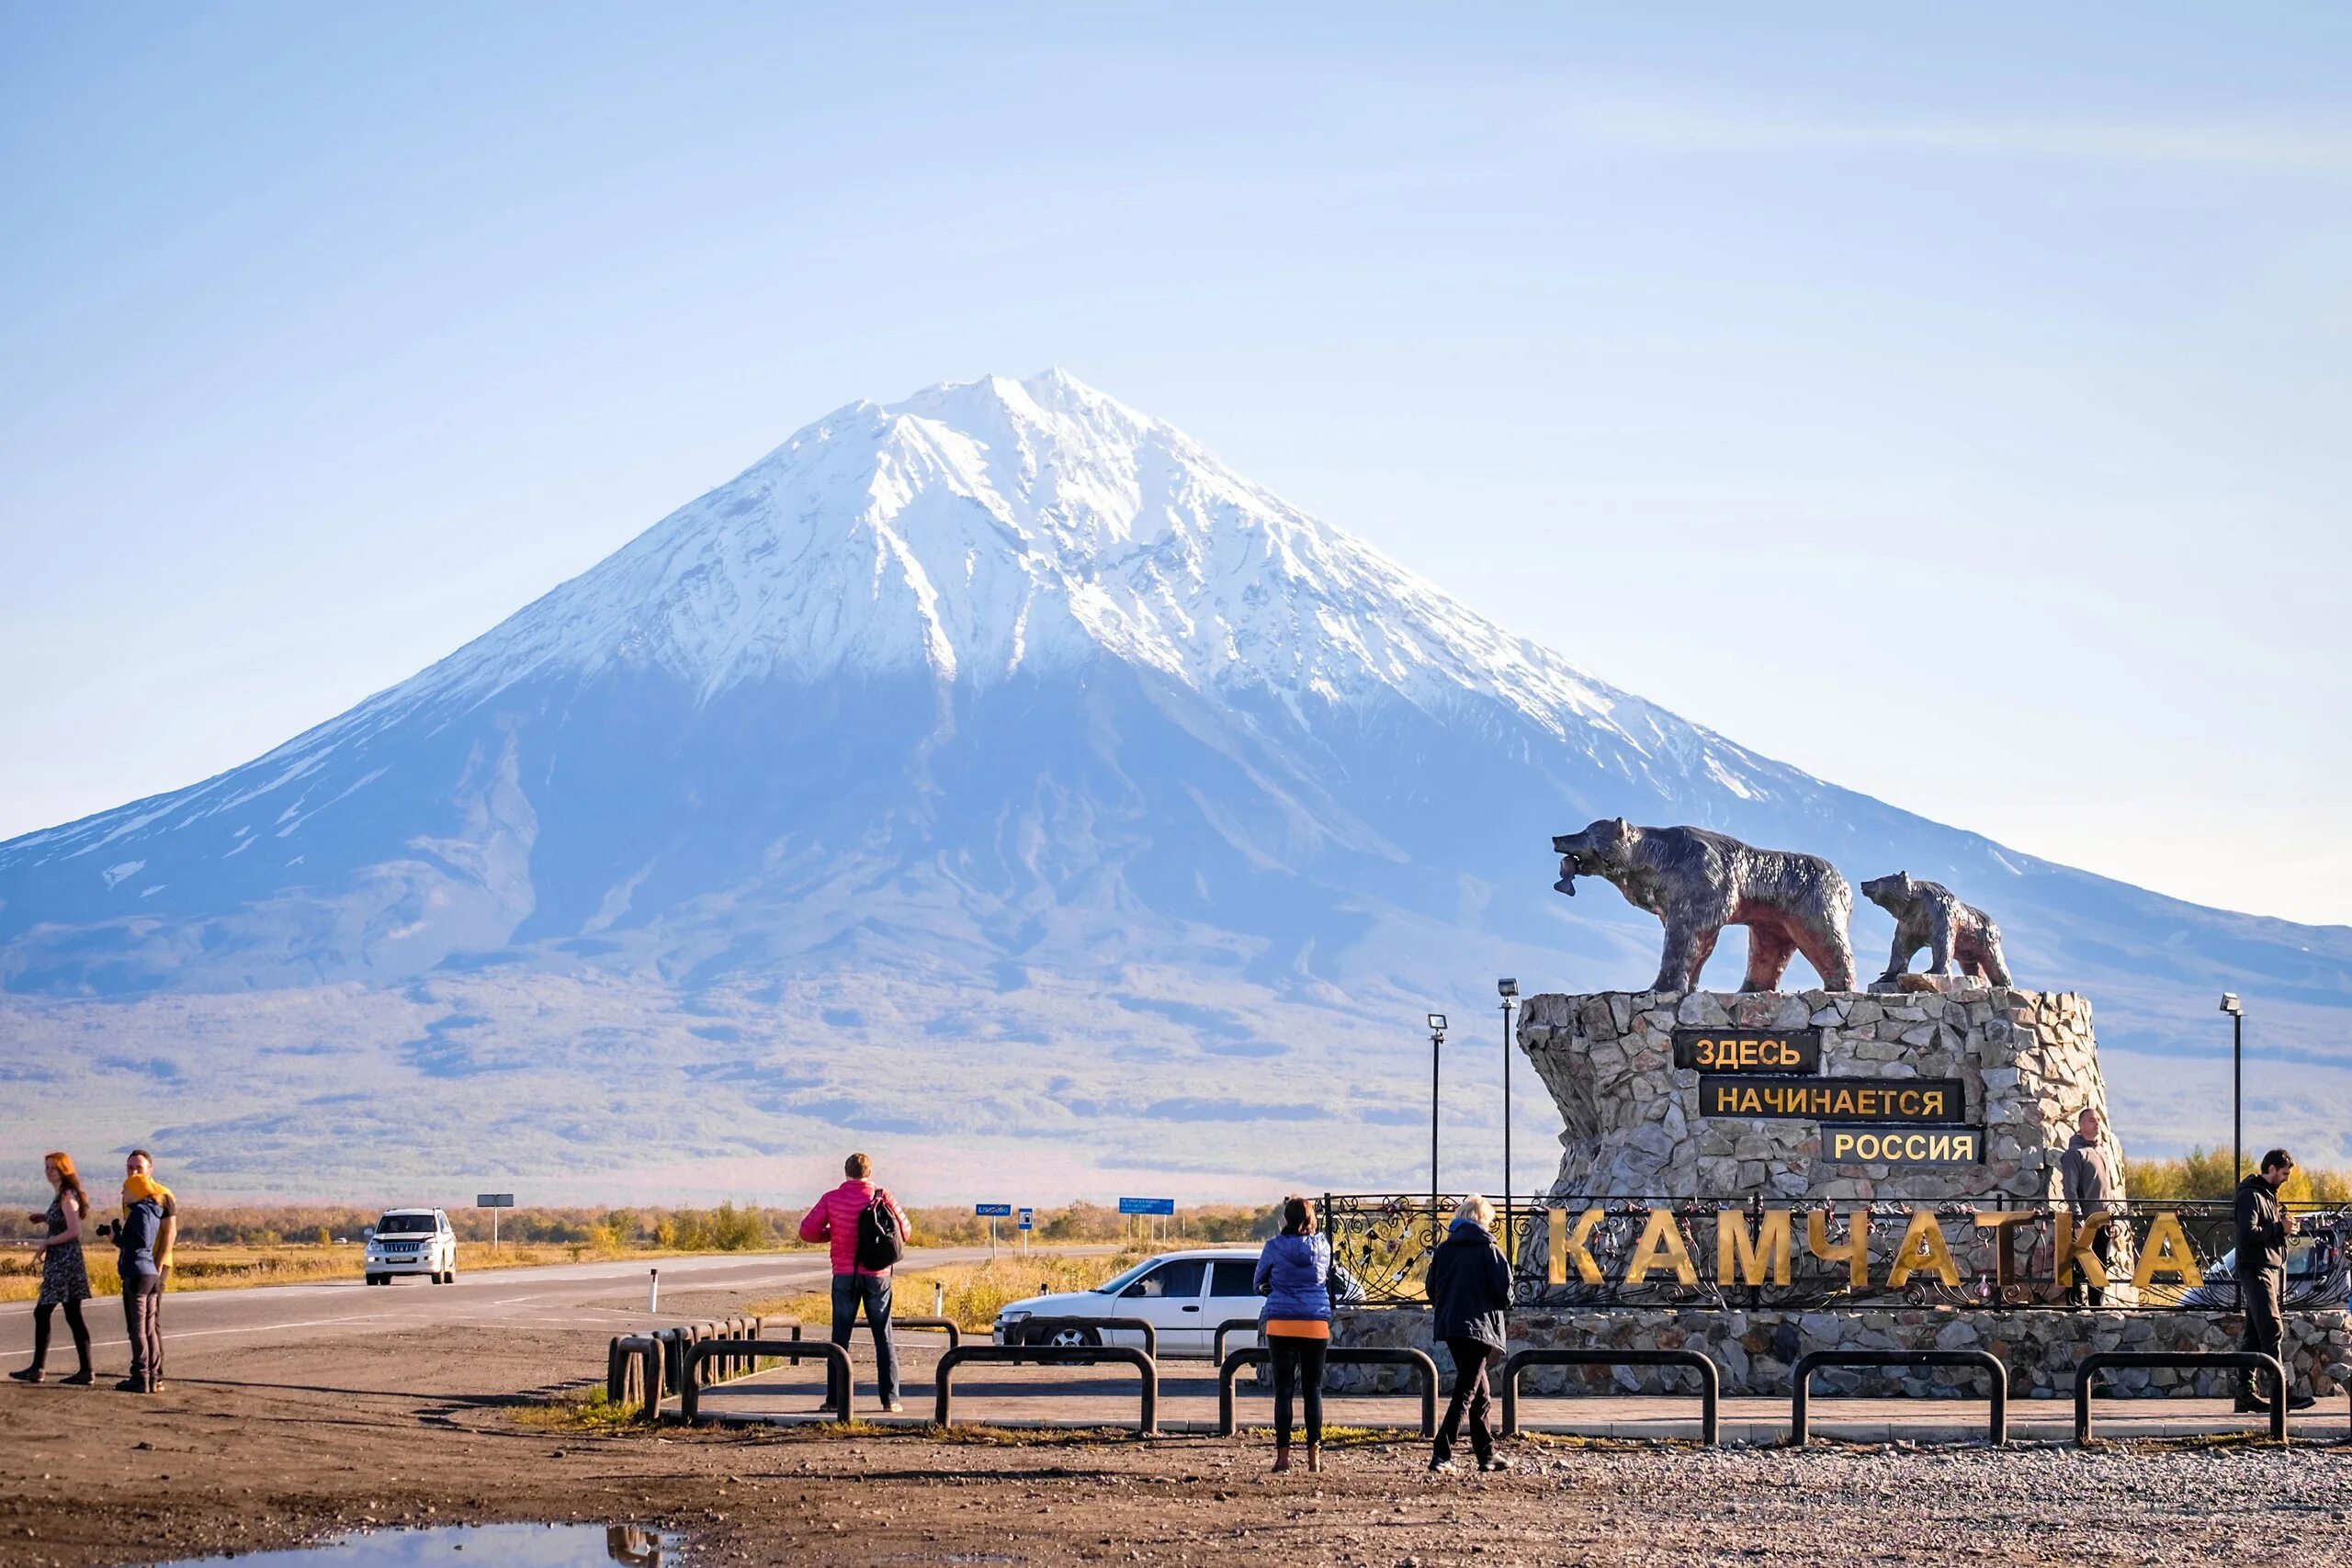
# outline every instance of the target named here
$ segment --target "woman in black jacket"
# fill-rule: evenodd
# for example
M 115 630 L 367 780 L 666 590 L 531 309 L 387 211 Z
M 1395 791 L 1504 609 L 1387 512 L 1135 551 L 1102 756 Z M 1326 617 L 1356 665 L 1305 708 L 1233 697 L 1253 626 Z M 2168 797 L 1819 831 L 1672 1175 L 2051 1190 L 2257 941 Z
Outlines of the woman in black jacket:
M 1434 1251 L 1426 1281 L 1426 1293 L 1432 1306 L 1432 1337 L 1446 1346 L 1456 1368 L 1450 1403 L 1436 1436 L 1430 1469 L 1441 1472 L 1453 1469 L 1452 1453 L 1466 1408 L 1474 1450 L 1481 1472 L 1509 1469 L 1510 1461 L 1497 1456 L 1487 1417 L 1490 1401 L 1487 1362 L 1506 1347 L 1506 1317 L 1511 1300 L 1510 1267 L 1490 1234 L 1495 1212 L 1487 1198 L 1475 1195 L 1462 1201 L 1445 1240 Z

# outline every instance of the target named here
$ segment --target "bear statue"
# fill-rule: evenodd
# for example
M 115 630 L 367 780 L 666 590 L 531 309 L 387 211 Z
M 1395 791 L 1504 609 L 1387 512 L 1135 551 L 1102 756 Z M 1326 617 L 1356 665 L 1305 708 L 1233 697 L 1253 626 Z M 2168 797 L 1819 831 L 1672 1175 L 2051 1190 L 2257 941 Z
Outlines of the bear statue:
M 1923 945 L 1931 948 L 1930 974 L 1950 976 L 1956 959 L 1962 974 L 1984 978 L 1996 987 L 2010 986 L 1997 925 L 1984 912 L 1960 900 L 1940 884 L 1912 879 L 1905 871 L 1863 882 L 1862 893 L 1895 918 L 1896 927 L 1889 965 L 1880 983 L 1894 983 L 1907 971 L 1912 959 Z
M 1555 890 L 1573 897 L 1577 875 L 1596 876 L 1612 883 L 1631 904 L 1657 915 L 1666 928 L 1663 959 L 1652 990 L 1693 990 L 1724 925 L 1746 925 L 1750 931 L 1745 992 L 1776 990 L 1793 953 L 1802 952 L 1828 990 L 1851 990 L 1854 966 L 1848 931 L 1852 895 L 1844 878 L 1826 859 L 1807 854 L 1758 849 L 1719 833 L 1689 827 L 1634 827 L 1622 818 L 1598 820 L 1577 834 L 1555 836 L 1554 850 L 1563 857 Z

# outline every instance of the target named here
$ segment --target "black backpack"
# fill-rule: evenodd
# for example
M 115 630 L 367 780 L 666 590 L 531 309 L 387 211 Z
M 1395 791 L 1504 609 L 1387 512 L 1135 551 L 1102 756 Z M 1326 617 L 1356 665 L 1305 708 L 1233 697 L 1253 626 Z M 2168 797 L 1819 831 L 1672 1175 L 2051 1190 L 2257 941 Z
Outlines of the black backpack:
M 877 1189 L 858 1217 L 855 1258 L 858 1269 L 870 1273 L 883 1273 L 894 1268 L 904 1257 L 905 1244 L 899 1219 L 885 1191 Z

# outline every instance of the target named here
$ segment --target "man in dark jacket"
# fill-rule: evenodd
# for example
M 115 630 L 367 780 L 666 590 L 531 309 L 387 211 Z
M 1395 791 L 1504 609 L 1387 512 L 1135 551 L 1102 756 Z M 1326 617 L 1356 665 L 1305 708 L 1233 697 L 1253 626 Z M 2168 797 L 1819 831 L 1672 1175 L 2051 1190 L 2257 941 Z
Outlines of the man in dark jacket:
M 1472 1196 L 1462 1202 L 1445 1240 L 1435 1249 L 1424 1286 L 1432 1309 L 1432 1338 L 1447 1347 L 1455 1366 L 1454 1383 L 1447 1410 L 1436 1436 L 1430 1470 L 1453 1470 L 1452 1451 L 1467 1410 L 1473 1449 L 1481 1472 L 1509 1469 L 1510 1461 L 1496 1455 L 1487 1416 L 1491 1402 L 1487 1362 L 1506 1346 L 1506 1319 L 1511 1298 L 1511 1269 L 1490 1234 L 1495 1211 L 1485 1196 Z
M 2285 1209 L 2278 1195 L 2296 1165 L 2286 1149 L 2273 1149 L 2263 1155 L 2259 1171 L 2244 1179 L 2236 1191 L 2234 1270 L 2245 1321 L 2243 1348 L 2280 1358 L 2283 1335 L 2282 1301 L 2289 1237 L 2297 1232 L 2296 1217 Z M 2269 1407 L 2260 1394 L 2267 1381 L 2247 1372 L 2242 1379 L 2236 1407 L 2241 1412 L 2265 1411 Z M 2308 1408 L 2314 1399 L 2308 1393 L 2290 1396 L 2290 1408 Z

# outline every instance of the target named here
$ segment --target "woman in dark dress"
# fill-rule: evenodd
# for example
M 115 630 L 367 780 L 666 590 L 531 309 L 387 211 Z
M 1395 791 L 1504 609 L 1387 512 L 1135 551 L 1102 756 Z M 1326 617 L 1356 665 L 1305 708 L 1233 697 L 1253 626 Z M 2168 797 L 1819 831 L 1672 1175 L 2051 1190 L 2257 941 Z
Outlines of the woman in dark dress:
M 62 1306 L 78 1356 L 79 1369 L 62 1382 L 83 1386 L 93 1382 L 89 1337 L 81 1305 L 92 1293 L 82 1247 L 83 1227 L 90 1201 L 69 1156 L 62 1151 L 46 1155 L 43 1172 L 56 1193 L 46 1213 L 28 1217 L 47 1226 L 47 1236 L 38 1245 L 42 1256 L 42 1278 L 35 1307 L 33 1352 L 30 1366 L 8 1373 L 12 1379 L 31 1383 L 42 1381 L 53 1312 Z

